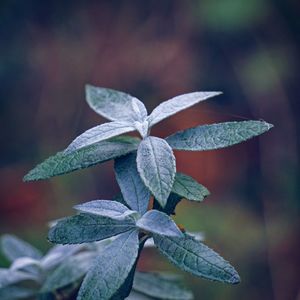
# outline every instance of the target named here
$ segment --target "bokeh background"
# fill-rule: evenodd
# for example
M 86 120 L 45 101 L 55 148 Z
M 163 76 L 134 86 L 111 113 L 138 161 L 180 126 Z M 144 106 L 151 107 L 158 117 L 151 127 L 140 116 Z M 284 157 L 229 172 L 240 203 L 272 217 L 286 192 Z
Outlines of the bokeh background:
M 236 267 L 242 278 L 241 284 L 233 287 L 184 275 L 187 283 L 194 291 L 197 299 L 262 299 L 289 300 L 300 299 L 300 238 L 299 215 L 300 211 L 299 192 L 299 77 L 299 0 L 205 0 L 183 1 L 178 0 L 152 1 L 76 1 L 0 0 L 0 7 L 0 177 L 0 233 L 14 233 L 45 250 L 50 246 L 46 239 L 48 221 L 73 213 L 71 207 L 76 203 L 94 199 L 111 199 L 118 190 L 113 174 L 111 162 L 46 181 L 24 184 L 21 177 L 39 162 L 67 146 L 73 138 L 88 128 L 105 121 L 88 108 L 84 98 L 84 85 L 88 83 L 125 91 L 142 99 L 150 112 L 161 101 L 185 92 L 221 90 L 224 94 L 176 115 L 154 128 L 153 134 L 163 137 L 177 130 L 201 124 L 236 120 L 263 119 L 276 125 L 269 133 L 243 144 L 222 150 L 196 153 L 176 152 L 178 170 L 188 173 L 209 188 L 212 194 L 201 204 L 191 204 L 184 200 L 178 207 L 176 220 L 190 230 L 204 232 L 207 245 L 218 251 Z M 145 250 L 139 268 L 143 270 L 176 270 L 154 250 Z M 0 264 L 6 264 L 2 257 Z

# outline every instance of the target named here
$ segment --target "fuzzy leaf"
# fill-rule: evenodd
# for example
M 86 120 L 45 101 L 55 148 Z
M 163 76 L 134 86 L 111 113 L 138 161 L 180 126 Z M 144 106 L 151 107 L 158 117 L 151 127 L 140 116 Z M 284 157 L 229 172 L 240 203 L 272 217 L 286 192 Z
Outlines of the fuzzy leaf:
M 47 277 L 45 282 L 42 287 L 41 293 L 49 293 L 53 294 L 57 291 L 66 287 L 70 285 L 77 285 L 83 278 L 91 266 L 94 258 L 95 258 L 95 254 L 91 253 L 80 253 L 75 256 L 70 257 L 65 261 L 52 273 Z
M 151 113 L 148 118 L 149 125 L 150 127 L 166 118 L 175 114 L 196 104 L 207 99 L 221 94 L 221 92 L 194 92 L 177 96 L 158 105 Z
M 262 121 L 242 121 L 240 122 L 228 122 L 216 124 L 199 126 L 181 131 L 178 132 L 166 138 L 167 141 L 172 148 L 178 150 L 200 151 L 217 149 L 226 147 L 243 142 L 255 136 L 257 136 L 267 131 L 274 126 Z
M 0 289 L 1 289 L 8 286 L 16 284 L 23 281 L 37 281 L 39 278 L 36 277 L 36 275 L 26 272 L 17 270 L 5 269 L 1 269 L 0 272 Z
M 81 212 L 107 217 L 117 220 L 125 220 L 137 214 L 137 212 L 135 211 L 129 210 L 127 207 L 120 203 L 116 201 L 108 200 L 94 200 L 89 202 L 81 204 L 74 206 L 75 209 Z
M 122 192 L 124 199 L 130 208 L 143 214 L 147 211 L 150 198 L 150 192 L 141 179 L 137 169 L 136 157 L 136 153 L 131 153 L 127 155 L 116 159 L 115 162 L 115 168 L 116 178 Z
M 50 157 L 32 170 L 24 177 L 24 181 L 30 181 L 50 178 L 51 177 L 71 172 L 77 170 L 89 167 L 126 154 L 137 149 L 140 140 L 136 138 L 128 136 L 124 136 L 120 137 L 117 137 L 91 145 L 68 154 L 64 152 L 59 152 L 55 155 Z
M 135 263 L 138 253 L 139 246 L 138 237 L 138 230 L 134 230 L 129 232 L 122 234 L 103 250 L 99 256 L 95 261 L 93 266 L 88 273 L 83 282 L 77 298 L 79 300 L 95 300 L 93 299 L 109 300 L 118 290 L 126 279 Z
M 26 242 L 12 235 L 3 235 L 0 242 L 1 244 L 1 249 L 3 253 L 6 257 L 8 259 L 12 262 L 16 259 L 18 258 L 25 257 L 36 259 L 40 259 L 42 256 L 41 252 L 37 249 Z
M 125 120 L 136 121 L 143 121 L 147 116 L 147 111 L 144 105 L 141 101 L 134 97 L 126 93 L 106 88 L 96 87 L 90 85 L 86 85 L 86 99 L 90 107 L 96 112 L 106 118 L 113 121 Z
M 88 242 L 99 241 L 119 234 L 135 228 L 134 220 L 128 219 L 122 221 L 90 214 L 80 214 L 70 217 L 68 217 L 59 221 L 56 225 L 49 230 L 48 238 L 51 242 L 61 244 L 78 244 Z
M 197 182 L 196 180 L 189 176 L 184 174 L 180 173 L 177 172 L 176 174 L 174 183 L 172 188 L 172 192 L 188 200 L 195 201 L 201 201 L 207 196 L 210 194 L 208 190 L 202 185 Z
M 191 273 L 197 276 L 207 279 L 226 283 L 235 284 L 239 283 L 240 279 L 238 274 L 234 268 L 218 254 L 199 241 L 197 241 L 191 236 L 185 234 L 184 238 L 174 238 L 156 235 L 153 236 L 155 244 L 158 248 L 170 261 L 183 270 Z
M 156 299 L 175 300 L 190 300 L 194 299 L 192 293 L 181 286 L 180 282 L 176 279 L 172 278 L 169 278 L 163 274 L 155 273 L 148 273 L 136 272 L 133 285 L 133 289 L 136 291 Z
M 175 176 L 176 171 L 176 167 L 175 158 L 171 148 L 163 139 L 156 137 L 148 137 L 140 143 L 138 148 L 137 157 L 137 165 L 138 171 L 144 183 L 149 189 L 162 206 L 165 206 L 168 197 L 171 191 L 173 184 Z
M 36 291 L 28 288 L 15 286 L 8 286 L 0 290 L 0 299 L 3 300 L 9 300 L 28 299 L 36 299 L 36 297 L 35 297 L 37 293 Z
M 151 210 L 146 213 L 137 221 L 136 225 L 141 229 L 149 232 L 172 237 L 178 237 L 183 236 L 182 232 L 180 230 L 172 219 L 166 214 L 157 210 Z
M 89 129 L 80 135 L 69 145 L 65 151 L 65 153 L 71 153 L 77 150 L 99 142 L 131 131 L 133 131 L 136 129 L 129 122 L 121 121 L 113 121 L 115 122 L 110 122 L 99 125 Z

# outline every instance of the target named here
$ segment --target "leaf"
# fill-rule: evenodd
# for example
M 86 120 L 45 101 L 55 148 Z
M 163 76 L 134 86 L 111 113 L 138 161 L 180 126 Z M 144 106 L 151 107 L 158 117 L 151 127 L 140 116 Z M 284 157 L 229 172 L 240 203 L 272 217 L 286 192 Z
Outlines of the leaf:
M 42 256 L 41 252 L 37 249 L 26 242 L 12 235 L 3 235 L 0 242 L 1 244 L 1 248 L 3 253 L 6 257 L 8 259 L 12 262 L 16 259 L 22 257 L 27 257 L 35 259 L 40 259 Z
M 86 99 L 90 107 L 96 112 L 106 118 L 113 121 L 125 120 L 136 121 L 143 121 L 147 116 L 147 111 L 144 105 L 141 101 L 134 97 L 126 93 L 110 89 L 92 86 L 93 85 L 86 85 Z
M 76 255 L 71 257 L 66 260 L 52 273 L 47 277 L 41 289 L 41 293 L 50 293 L 54 294 L 57 291 L 66 287 L 70 285 L 77 285 L 81 281 L 92 265 L 93 259 L 95 258 L 95 254 L 91 253 L 80 253 Z
M 128 297 L 124 299 L 129 300 L 153 300 L 153 298 L 148 297 L 140 293 L 133 291 L 132 291 Z
M 56 226 L 52 227 L 49 231 L 48 238 L 50 242 L 61 244 L 78 244 L 88 242 L 99 241 L 119 234 L 130 230 L 136 227 L 133 219 L 127 219 L 122 221 L 90 214 L 80 214 L 74 216 L 65 218 L 58 222 Z
M 174 238 L 156 235 L 152 236 L 156 245 L 162 254 L 163 254 L 173 263 L 178 267 L 197 276 L 202 277 L 206 279 L 223 282 L 225 283 L 236 284 L 240 282 L 239 276 L 235 269 L 225 260 L 215 252 L 202 243 L 196 240 L 191 236 L 185 234 L 184 238 Z
M 52 156 L 37 166 L 26 175 L 23 180 L 26 181 L 30 181 L 50 178 L 51 177 L 71 172 L 77 170 L 89 167 L 126 154 L 137 149 L 140 140 L 136 138 L 128 136 L 124 136 L 120 137 L 117 137 L 91 145 L 68 154 L 59 151 L 56 155 Z
M 243 121 L 241 122 L 228 122 L 216 124 L 199 126 L 193 128 L 180 131 L 166 138 L 166 140 L 173 149 L 180 150 L 199 151 L 223 148 L 245 141 L 255 136 L 257 136 L 267 131 L 274 126 L 262 121 Z
M 202 185 L 197 182 L 196 180 L 189 176 L 184 174 L 180 173 L 177 172 L 176 174 L 174 183 L 172 188 L 172 192 L 188 200 L 195 201 L 201 201 L 210 194 L 208 190 Z
M 95 261 L 93 266 L 88 273 L 83 282 L 77 298 L 79 300 L 92 300 L 97 299 L 106 300 L 110 299 L 121 286 L 126 279 L 136 261 L 138 254 L 139 245 L 138 236 L 138 230 L 132 230 L 132 231 L 122 234 L 103 250 L 99 256 Z
M 5 287 L 25 281 L 37 281 L 38 279 L 34 274 L 28 273 L 23 271 L 7 269 L 1 270 L 0 271 L 0 289 L 4 288 Z
M 13 286 L 9 286 L 2 289 L 0 289 L 0 299 L 3 300 L 8 300 L 27 299 L 36 299 L 35 297 L 37 293 L 36 291 L 28 288 L 22 287 Z
M 174 278 L 169 279 L 168 277 L 162 274 L 156 273 L 148 273 L 136 272 L 133 285 L 134 290 L 146 295 L 157 299 L 174 300 L 190 300 L 194 299 L 193 294 L 189 291 L 182 287 L 178 280 L 174 280 Z
M 136 211 L 129 210 L 127 207 L 120 203 L 116 201 L 108 200 L 94 200 L 89 202 L 74 206 L 75 209 L 81 212 L 107 217 L 117 220 L 125 220 L 129 218 L 134 218 L 134 215 L 138 214 L 137 213 Z
M 114 168 L 116 174 L 116 178 L 121 190 L 124 199 L 130 208 L 143 214 L 147 211 L 148 206 L 150 198 L 150 192 L 141 179 L 137 169 L 136 157 L 136 153 L 131 153 L 127 155 L 116 159 Z
M 151 210 L 146 213 L 138 220 L 136 224 L 139 228 L 148 232 L 154 233 L 166 236 L 174 237 L 178 237 L 183 236 L 182 232 L 180 230 L 172 219 L 166 214 L 157 210 Z
M 171 191 L 173 184 L 175 176 L 176 171 L 176 167 L 175 158 L 171 148 L 163 139 L 155 137 L 146 137 L 140 144 L 138 148 L 137 157 L 137 168 L 140 175 L 144 183 L 149 189 L 162 206 L 165 206 L 168 197 Z
M 151 113 L 148 118 L 149 125 L 150 127 L 156 124 L 164 119 L 173 115 L 196 104 L 200 102 L 221 94 L 221 92 L 194 92 L 177 96 L 158 105 Z
M 135 127 L 128 122 L 122 121 L 113 121 L 115 122 L 110 122 L 99 125 L 89 129 L 80 135 L 75 139 L 73 141 L 67 148 L 64 152 L 69 153 L 74 152 L 74 151 L 88 146 L 113 137 L 135 130 Z

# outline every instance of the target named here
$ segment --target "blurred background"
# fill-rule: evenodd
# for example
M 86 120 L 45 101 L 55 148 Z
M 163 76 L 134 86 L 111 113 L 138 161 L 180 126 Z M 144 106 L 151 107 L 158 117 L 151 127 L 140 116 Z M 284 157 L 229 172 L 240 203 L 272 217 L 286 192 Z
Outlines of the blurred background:
M 46 181 L 24 184 L 21 179 L 27 171 L 49 156 L 64 148 L 79 134 L 89 128 L 105 121 L 91 110 L 85 102 L 84 87 L 86 83 L 125 91 L 143 100 L 149 111 L 162 101 L 186 92 L 222 90 L 224 94 L 176 115 L 155 127 L 152 134 L 164 137 L 178 130 L 201 124 L 236 120 L 263 119 L 275 125 L 274 129 L 260 137 L 243 144 L 222 150 L 206 152 L 176 152 L 178 170 L 187 173 L 209 188 L 211 195 L 202 204 L 193 204 L 183 201 L 177 209 L 176 221 L 192 231 L 202 231 L 205 235 L 206 243 L 233 264 L 241 275 L 242 283 L 234 287 L 203 280 L 184 274 L 187 285 L 193 289 L 197 299 L 262 299 L 289 300 L 300 299 L 300 237 L 299 216 L 300 212 L 299 189 L 299 131 L 300 121 L 298 113 L 299 77 L 299 39 L 300 2 L 291 0 L 205 0 L 183 1 L 176 0 L 154 1 L 80 1 L 0 0 L 0 140 L 1 144 L 0 167 L 0 233 L 16 234 L 44 250 L 51 246 L 46 239 L 48 221 L 73 213 L 72 204 L 95 199 L 111 199 L 118 191 L 111 162 Z M 138 267 L 142 270 L 176 270 L 154 250 L 146 250 Z M 1 266 L 8 263 L 0 258 Z

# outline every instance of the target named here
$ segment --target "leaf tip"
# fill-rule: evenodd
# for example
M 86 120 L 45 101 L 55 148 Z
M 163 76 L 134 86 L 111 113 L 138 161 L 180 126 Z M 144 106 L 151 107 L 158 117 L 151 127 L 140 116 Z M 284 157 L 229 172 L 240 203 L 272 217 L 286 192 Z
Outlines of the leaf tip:
M 230 283 L 233 284 L 239 284 L 241 281 L 240 277 L 236 271 L 231 278 L 229 280 Z

